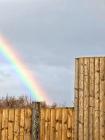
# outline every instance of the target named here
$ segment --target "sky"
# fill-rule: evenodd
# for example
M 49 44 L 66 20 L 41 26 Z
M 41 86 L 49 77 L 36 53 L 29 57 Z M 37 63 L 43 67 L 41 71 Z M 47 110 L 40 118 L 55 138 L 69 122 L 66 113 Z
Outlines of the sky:
M 40 84 L 44 89 L 48 97 L 52 99 L 52 101 L 60 105 L 65 105 L 69 106 L 73 105 L 74 101 L 74 82 L 75 72 L 74 74 L 75 66 L 75 58 L 83 56 L 105 56 L 105 0 L 0 0 L 0 34 L 10 41 L 12 45 L 16 50 L 21 57 L 23 62 L 33 74 L 33 76 L 36 76 L 40 82 Z M 18 96 L 23 94 L 22 85 L 18 78 L 15 75 L 10 65 L 3 59 L 0 60 L 0 97 L 8 95 L 11 96 Z

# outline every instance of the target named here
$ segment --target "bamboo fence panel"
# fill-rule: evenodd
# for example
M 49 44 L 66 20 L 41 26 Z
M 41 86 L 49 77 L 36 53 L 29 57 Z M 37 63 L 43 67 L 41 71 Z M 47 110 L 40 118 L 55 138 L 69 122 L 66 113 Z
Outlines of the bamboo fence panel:
M 75 128 L 74 126 L 75 132 L 75 140 L 105 140 L 105 57 L 84 57 L 80 58 L 77 58 L 75 64 L 76 65 L 75 68 L 76 68 L 75 73 L 76 71 L 75 78 L 75 119 L 74 124 L 75 122 Z
M 41 111 L 40 129 L 40 140 L 74 140 L 74 121 L 73 123 L 74 119 L 74 108 L 42 108 Z

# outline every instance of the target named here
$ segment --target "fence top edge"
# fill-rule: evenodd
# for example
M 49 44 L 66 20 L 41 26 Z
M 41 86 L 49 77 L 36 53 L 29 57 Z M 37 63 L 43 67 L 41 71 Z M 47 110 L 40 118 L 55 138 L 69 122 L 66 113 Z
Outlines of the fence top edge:
M 86 58 L 90 59 L 88 58 L 94 58 L 92 59 L 97 58 L 105 58 L 105 56 L 80 56 L 82 57 L 77 57 L 74 59 L 79 59 L 83 58 L 82 59 Z
M 75 108 L 73 107 L 41 107 L 41 109 L 71 109 L 71 110 Z
M 7 110 L 12 109 L 32 109 L 32 107 L 28 106 L 26 107 L 0 107 L 0 110 L 9 109 Z

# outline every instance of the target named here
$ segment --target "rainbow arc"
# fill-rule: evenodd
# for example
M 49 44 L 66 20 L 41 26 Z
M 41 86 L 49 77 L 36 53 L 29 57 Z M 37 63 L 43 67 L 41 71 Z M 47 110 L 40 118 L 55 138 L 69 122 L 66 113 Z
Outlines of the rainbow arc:
M 32 73 L 30 72 L 24 63 L 22 63 L 22 62 L 19 55 L 18 56 L 16 52 L 13 48 L 10 44 L 11 43 L 6 42 L 8 41 L 2 37 L 0 37 L 0 53 L 3 54 L 3 55 L 5 58 L 6 59 L 10 62 L 8 63 L 11 63 L 14 69 L 14 70 L 18 76 L 19 78 L 24 84 L 28 89 L 30 92 L 31 93 L 27 93 L 32 96 L 32 98 L 36 100 L 37 101 L 46 101 L 48 104 L 52 102 L 48 97 L 44 90 L 43 89 L 39 84 L 37 79 L 33 77 Z

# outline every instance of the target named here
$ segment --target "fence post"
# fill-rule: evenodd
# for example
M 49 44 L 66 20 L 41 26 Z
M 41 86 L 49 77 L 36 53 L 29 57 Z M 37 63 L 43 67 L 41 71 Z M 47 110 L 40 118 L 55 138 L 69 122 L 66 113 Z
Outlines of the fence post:
M 41 103 L 39 102 L 33 102 L 32 105 L 32 140 L 40 140 L 39 135 L 40 137 L 40 115 Z

